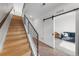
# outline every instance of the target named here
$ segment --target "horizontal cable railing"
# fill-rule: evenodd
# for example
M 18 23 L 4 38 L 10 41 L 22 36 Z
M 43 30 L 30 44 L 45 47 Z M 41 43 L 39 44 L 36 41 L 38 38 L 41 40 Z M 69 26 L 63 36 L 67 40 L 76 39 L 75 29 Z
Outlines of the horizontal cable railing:
M 38 44 L 39 36 L 37 32 L 27 17 L 24 15 L 24 23 L 26 26 L 28 30 L 28 34 L 29 33 L 31 37 L 34 42 L 35 45 L 37 49 L 37 56 L 38 54 Z

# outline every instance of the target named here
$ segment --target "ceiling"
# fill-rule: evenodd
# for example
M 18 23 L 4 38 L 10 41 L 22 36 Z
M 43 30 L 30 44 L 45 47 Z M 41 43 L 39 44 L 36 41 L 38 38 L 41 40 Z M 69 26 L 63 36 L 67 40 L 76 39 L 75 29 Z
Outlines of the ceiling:
M 53 15 L 53 13 L 54 9 L 59 6 L 63 4 L 64 3 L 46 3 L 46 5 L 44 5 L 41 3 L 27 3 L 26 2 L 25 7 L 24 9 L 25 13 L 34 18 L 37 18 L 42 19 L 46 17 L 47 16 Z M 51 11 L 52 13 L 50 13 Z

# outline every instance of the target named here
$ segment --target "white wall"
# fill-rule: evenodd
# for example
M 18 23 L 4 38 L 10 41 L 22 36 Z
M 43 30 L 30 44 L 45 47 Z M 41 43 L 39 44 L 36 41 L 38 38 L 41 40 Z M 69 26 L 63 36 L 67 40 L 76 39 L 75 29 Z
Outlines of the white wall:
M 51 19 L 47 20 L 43 22 L 44 26 L 44 30 L 43 28 L 44 32 L 44 36 L 43 34 L 44 38 L 43 40 L 45 40 L 43 42 L 52 47 L 54 47 L 53 43 L 54 45 L 53 40 L 54 40 L 52 35 L 54 27 L 53 29 L 53 27 L 54 23 L 53 25 L 53 21 L 54 20 Z
M 41 19 L 30 17 L 32 18 L 28 17 L 30 21 L 38 33 L 39 35 L 39 40 L 43 40 L 43 34 L 44 36 L 43 31 L 44 31 L 43 28 L 44 30 L 43 20 L 39 20 Z
M 14 4 L 4 3 L 0 3 L 0 23 L 2 21 L 5 16 L 10 10 L 13 6 L 12 5 Z
M 59 6 L 54 9 L 54 14 L 53 12 L 54 15 L 62 13 L 76 8 L 79 8 L 79 3 L 66 3 L 66 4 Z
M 55 32 L 61 33 L 64 32 L 75 32 L 75 27 L 76 15 L 75 17 L 76 13 L 77 12 L 69 12 L 71 13 L 64 14 L 60 16 L 54 18 L 55 22 Z
M 42 40 L 43 40 L 43 21 L 42 20 L 34 19 L 34 21 L 31 21 L 33 25 L 37 31 L 39 35 L 39 39 Z
M 14 13 L 12 14 L 20 16 L 22 15 L 22 11 L 23 5 L 25 3 L 14 3 L 13 5 L 14 9 Z
M 77 10 L 76 13 L 76 36 L 75 34 L 76 38 L 76 55 L 79 56 L 79 10 Z

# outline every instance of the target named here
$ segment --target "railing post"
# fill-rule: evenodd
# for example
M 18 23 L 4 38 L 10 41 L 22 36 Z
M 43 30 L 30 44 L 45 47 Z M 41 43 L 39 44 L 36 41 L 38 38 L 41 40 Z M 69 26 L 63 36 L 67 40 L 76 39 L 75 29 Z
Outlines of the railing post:
M 28 35 L 29 33 L 29 20 L 28 22 Z
M 39 38 L 37 33 L 37 56 L 39 56 Z

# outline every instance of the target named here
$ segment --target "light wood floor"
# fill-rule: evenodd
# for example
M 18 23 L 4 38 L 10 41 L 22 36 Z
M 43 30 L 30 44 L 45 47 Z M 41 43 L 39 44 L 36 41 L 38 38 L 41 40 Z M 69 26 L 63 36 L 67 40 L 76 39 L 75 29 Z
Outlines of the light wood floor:
M 30 49 L 28 38 L 26 32 L 25 32 L 22 20 L 22 18 L 18 16 L 13 16 L 12 21 L 11 21 L 7 35 L 4 45 L 3 51 L 1 52 L 0 53 L 1 56 L 20 56 L 25 55 L 26 56 L 30 56 L 32 52 L 31 51 L 31 47 Z
M 40 55 L 41 56 L 69 56 L 67 54 L 57 49 L 49 47 L 49 46 L 40 41 L 39 42 L 39 46 L 38 44 L 39 48 L 38 50 Z
M 53 48 L 40 41 L 38 41 L 38 54 L 41 56 L 68 56 L 68 54 L 64 53 L 64 52 L 59 50 L 55 48 Z M 35 43 L 36 45 L 37 43 L 37 39 L 33 38 L 33 39 Z

